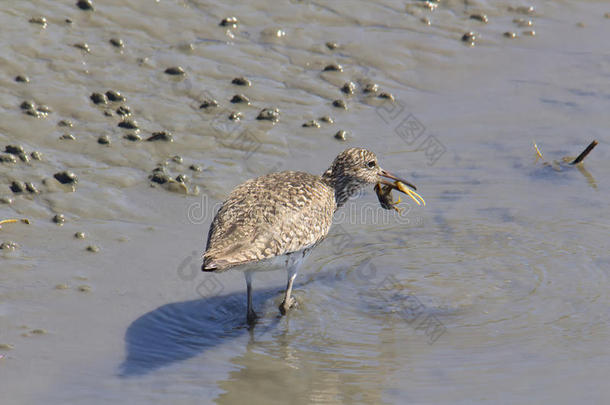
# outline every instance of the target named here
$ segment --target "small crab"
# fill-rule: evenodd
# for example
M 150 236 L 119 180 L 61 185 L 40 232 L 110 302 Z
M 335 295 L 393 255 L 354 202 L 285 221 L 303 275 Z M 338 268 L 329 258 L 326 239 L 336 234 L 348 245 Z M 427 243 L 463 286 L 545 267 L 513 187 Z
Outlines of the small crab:
M 392 183 L 389 182 L 385 183 L 377 183 L 374 188 L 381 206 L 385 209 L 389 210 L 393 209 L 400 213 L 401 211 L 396 205 L 402 201 L 399 197 L 397 201 L 393 201 L 392 190 L 395 189 L 404 193 L 410 197 L 419 205 L 426 205 L 425 200 L 418 194 L 414 191 L 409 189 L 406 184 L 399 180 L 397 180 Z
M 382 208 L 389 210 L 393 209 L 400 213 L 400 209 L 396 205 L 402 201 L 399 197 L 397 201 L 393 201 L 392 191 L 394 187 L 387 185 L 382 186 L 381 183 L 377 183 L 374 187 L 376 193 L 379 201 Z

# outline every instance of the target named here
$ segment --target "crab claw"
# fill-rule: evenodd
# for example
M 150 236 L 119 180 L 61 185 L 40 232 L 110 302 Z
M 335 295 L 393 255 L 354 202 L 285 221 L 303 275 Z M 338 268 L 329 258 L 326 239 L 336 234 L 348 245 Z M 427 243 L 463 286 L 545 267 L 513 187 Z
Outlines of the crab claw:
M 379 176 L 390 179 L 395 181 L 393 182 L 383 179 L 381 179 L 378 184 L 380 183 L 390 187 L 406 194 L 411 198 L 419 205 L 426 206 L 425 200 L 417 193 L 413 190 L 416 190 L 416 186 L 409 182 L 403 179 L 399 178 L 392 174 L 382 169 Z M 408 185 L 411 189 L 407 188 Z M 377 192 L 377 185 L 376 190 Z M 379 198 L 379 191 L 378 196 Z

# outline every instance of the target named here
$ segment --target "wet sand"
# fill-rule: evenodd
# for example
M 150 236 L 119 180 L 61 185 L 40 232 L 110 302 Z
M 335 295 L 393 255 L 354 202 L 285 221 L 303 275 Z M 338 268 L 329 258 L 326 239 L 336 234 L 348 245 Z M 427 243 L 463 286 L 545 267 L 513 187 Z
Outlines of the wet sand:
M 0 152 L 10 145 L 24 148 L 0 155 L 0 219 L 29 218 L 30 224 L 4 224 L 0 234 L 0 338 L 0 376 L 3 404 L 56 403 L 264 403 L 470 403 L 474 402 L 603 403 L 610 395 L 605 383 L 609 361 L 609 272 L 606 174 L 610 168 L 607 144 L 610 62 L 605 39 L 610 37 L 610 8 L 602 1 L 474 2 L 339 2 L 328 5 L 311 2 L 211 4 L 197 1 L 95 1 L 93 11 L 80 10 L 73 1 L 60 3 L 16 2 L 0 10 L 1 36 Z M 277 316 L 286 274 L 272 273 L 255 276 L 255 305 L 263 318 L 252 332 L 245 327 L 245 284 L 241 274 L 207 275 L 198 270 L 207 230 L 218 204 L 238 182 L 273 171 L 293 169 L 322 173 L 337 153 L 353 145 L 375 150 L 383 167 L 414 181 L 427 203 L 426 208 L 403 203 L 403 215 L 381 209 L 372 190 L 340 211 L 331 233 L 305 263 L 295 285 L 299 308 L 283 319 Z M 557 171 L 536 161 L 532 141 L 536 141 L 548 161 L 576 155 L 594 138 L 601 142 L 584 162 L 584 171 L 569 166 Z M 263 109 L 279 109 L 278 121 L 256 119 Z M 119 92 L 125 99 L 94 104 L 104 98 L 107 91 Z M 71 172 L 79 179 L 74 184 L 56 173 Z M 171 67 L 181 67 L 185 74 L 165 74 Z M 340 90 L 352 81 L 353 95 Z M 250 86 L 231 83 L 242 76 Z M 344 142 L 334 135 L 345 130 Z M 379 90 L 364 92 L 374 83 Z

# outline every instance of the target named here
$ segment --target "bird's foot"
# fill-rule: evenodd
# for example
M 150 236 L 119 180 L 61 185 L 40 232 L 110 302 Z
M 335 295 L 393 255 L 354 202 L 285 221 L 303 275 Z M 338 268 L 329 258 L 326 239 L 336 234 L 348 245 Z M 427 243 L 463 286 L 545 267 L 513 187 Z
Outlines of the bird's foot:
M 253 311 L 249 311 L 247 314 L 247 322 L 249 326 L 253 326 L 256 322 L 258 318 L 258 315 Z
M 295 307 L 297 304 L 297 300 L 293 297 L 289 297 L 291 298 L 287 301 L 285 300 L 280 304 L 279 309 L 282 315 L 286 315 L 289 309 Z

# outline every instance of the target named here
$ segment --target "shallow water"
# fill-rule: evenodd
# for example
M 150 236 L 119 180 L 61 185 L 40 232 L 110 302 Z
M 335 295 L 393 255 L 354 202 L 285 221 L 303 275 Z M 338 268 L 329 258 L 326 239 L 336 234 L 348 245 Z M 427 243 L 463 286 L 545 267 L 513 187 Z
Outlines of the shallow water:
M 610 37 L 609 7 L 604 1 L 469 2 L 444 1 L 432 12 L 417 2 L 311 2 L 210 4 L 199 1 L 97 1 L 93 12 L 80 11 L 72 2 L 9 2 L 0 8 L 1 42 L 0 147 L 20 143 L 28 154 L 39 150 L 43 159 L 0 164 L 0 196 L 14 200 L 0 206 L 0 219 L 29 217 L 31 224 L 5 224 L 0 231 L 0 242 L 15 241 L 20 247 L 14 251 L 0 250 L 0 368 L 2 403 L 287 403 L 543 403 L 606 402 L 610 395 L 605 379 L 609 369 L 609 239 L 606 130 L 610 127 L 610 57 L 605 39 Z M 277 316 L 286 274 L 275 272 L 255 275 L 255 305 L 262 320 L 250 331 L 245 326 L 245 284 L 241 273 L 203 274 L 198 270 L 207 230 L 218 204 L 237 183 L 266 172 L 293 169 L 322 173 L 336 154 L 350 145 L 374 149 L 383 167 L 413 181 L 427 202 L 426 208 L 404 202 L 402 215 L 380 209 L 371 190 L 339 212 L 329 237 L 312 253 L 296 281 L 297 308 L 285 318 Z M 114 102 L 100 108 L 88 96 L 111 89 L 123 93 L 144 140 L 156 131 L 171 131 L 174 142 L 127 142 Z M 548 161 L 576 155 L 594 138 L 600 142 L 580 170 L 568 166 L 558 172 L 536 160 L 531 141 L 536 141 Z M 160 163 L 172 177 L 187 174 L 186 187 L 157 185 L 148 178 Z M 53 112 L 39 119 L 27 115 L 18 107 L 26 99 L 50 106 Z M 74 190 L 53 180 L 54 172 L 72 170 L 79 178 Z M 396 98 L 393 102 L 364 94 L 361 87 L 372 82 Z M 255 120 L 261 108 L 280 108 L 279 123 Z M 11 181 L 32 182 L 40 193 L 12 193 Z M 302 123 L 329 114 L 335 121 L 306 129 Z M 187 73 L 181 79 L 162 73 L 167 67 L 180 65 Z M 480 34 L 473 48 L 459 39 L 469 30 Z M 249 107 L 228 102 L 238 92 L 249 96 Z M 338 89 L 349 80 L 357 84 L 355 95 L 347 96 Z M 238 28 L 218 26 L 221 19 L 236 15 Z M 209 112 L 198 107 L 210 97 L 221 105 Z M 250 79 L 251 88 L 230 84 L 238 75 Z M 321 72 L 329 63 L 341 63 L 344 72 Z M 27 21 L 36 16 L 46 16 L 47 28 Z M 486 13 L 488 24 L 468 18 L 472 13 Z M 347 111 L 331 106 L 334 99 L 347 100 Z M 333 138 L 338 129 L 348 131 L 346 143 Z M 513 8 L 531 4 L 535 10 L 531 16 Z M 238 123 L 226 119 L 233 110 L 244 114 Z M 50 219 L 59 212 L 67 221 L 60 227 Z M 532 27 L 518 27 L 513 19 L 532 20 Z M 109 45 L 110 38 L 122 38 L 124 49 Z M 17 74 L 28 75 L 30 83 L 14 82 Z M 72 45 L 84 42 L 90 46 L 90 54 Z M 97 144 L 100 135 L 109 135 L 110 145 Z M 60 120 L 72 120 L 72 128 L 57 126 Z M 83 241 L 72 236 L 79 230 L 88 235 Z M 333 51 L 324 44 L 331 40 L 340 46 Z M 517 32 L 517 39 L 503 36 L 505 31 Z M 76 140 L 58 139 L 69 132 Z

